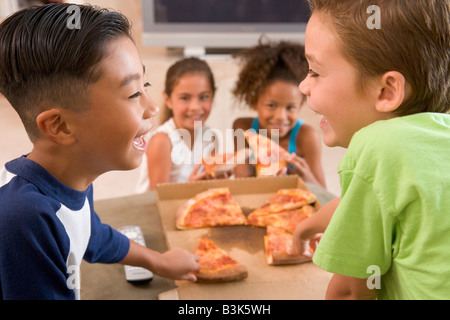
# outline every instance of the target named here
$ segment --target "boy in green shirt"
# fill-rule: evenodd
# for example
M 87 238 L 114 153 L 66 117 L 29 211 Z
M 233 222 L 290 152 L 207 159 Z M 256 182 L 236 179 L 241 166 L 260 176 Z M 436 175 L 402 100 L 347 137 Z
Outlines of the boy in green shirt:
M 308 107 L 324 116 L 321 122 L 325 145 L 349 148 L 338 168 L 342 189 L 341 198 L 331 202 L 315 215 L 297 226 L 292 252 L 303 252 L 304 244 L 315 233 L 326 230 L 314 256 L 314 263 L 334 274 L 328 288 L 326 299 L 448 299 L 450 295 L 450 140 L 449 90 L 450 84 L 449 66 L 450 62 L 450 1 L 415 0 L 414 5 L 408 0 L 377 1 L 329 0 L 311 0 L 312 16 L 306 31 L 306 54 L 310 67 L 309 76 L 300 84 L 300 89 L 308 98 Z

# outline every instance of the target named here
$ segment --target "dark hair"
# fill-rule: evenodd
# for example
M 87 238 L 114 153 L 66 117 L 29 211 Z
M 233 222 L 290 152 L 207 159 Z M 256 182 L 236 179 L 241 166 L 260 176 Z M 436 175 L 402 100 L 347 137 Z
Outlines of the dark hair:
M 215 94 L 216 89 L 214 76 L 208 64 L 203 60 L 193 57 L 185 58 L 178 61 L 171 66 L 166 73 L 165 86 L 164 92 L 170 97 L 175 87 L 178 83 L 181 77 L 187 74 L 196 74 L 200 73 L 205 74 L 211 87 L 213 94 Z M 162 116 L 161 123 L 166 121 L 173 116 L 172 111 L 166 106 L 163 111 Z
M 449 112 L 450 106 L 450 0 L 444 0 L 362 0 L 358 1 L 350 0 L 309 0 L 309 4 L 313 13 L 325 14 L 327 21 L 336 31 L 341 41 L 339 50 L 355 68 L 358 72 L 360 89 L 364 89 L 365 81 L 390 71 L 397 71 L 403 74 L 406 80 L 412 86 L 412 96 L 398 108 L 395 113 L 399 116 L 423 112 Z M 366 9 L 375 5 L 379 7 L 381 27 L 372 29 L 367 27 L 367 20 L 369 16 Z
M 240 101 L 243 101 L 251 107 L 256 105 L 260 95 L 266 88 L 270 84 L 277 80 L 288 82 L 298 85 L 307 76 L 308 68 L 308 64 L 306 59 L 304 46 L 299 43 L 291 42 L 287 41 L 273 42 L 262 37 L 259 41 L 258 45 L 242 51 L 234 56 L 245 63 L 239 75 L 239 78 L 233 93 Z
M 89 5 L 50 4 L 42 6 L 27 8 L 16 13 L 6 19 L 0 26 L 0 92 L 3 93 L 18 113 L 32 142 L 39 134 L 35 118 L 44 110 L 45 106 L 56 106 L 77 111 L 85 110 L 88 106 L 86 100 L 88 86 L 98 80 L 103 75 L 99 65 L 108 53 L 106 48 L 111 41 L 122 36 L 132 39 L 130 22 L 121 14 Z M 78 14 L 79 26 L 73 25 L 74 14 Z

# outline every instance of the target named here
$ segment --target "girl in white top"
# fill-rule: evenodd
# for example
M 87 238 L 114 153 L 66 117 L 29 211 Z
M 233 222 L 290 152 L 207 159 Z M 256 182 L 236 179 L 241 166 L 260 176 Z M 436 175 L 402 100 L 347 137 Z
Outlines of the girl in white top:
M 157 184 L 167 182 L 183 182 L 194 181 L 208 178 L 204 172 L 200 172 L 202 155 L 202 151 L 210 141 L 204 142 L 202 138 L 205 127 L 201 126 L 207 119 L 210 113 L 215 92 L 215 82 L 211 69 L 205 61 L 195 58 L 187 58 L 177 62 L 169 68 L 166 77 L 165 90 L 163 94 L 166 106 L 166 111 L 169 119 L 156 129 L 150 138 L 147 154 L 143 161 L 140 181 L 138 191 L 154 190 Z

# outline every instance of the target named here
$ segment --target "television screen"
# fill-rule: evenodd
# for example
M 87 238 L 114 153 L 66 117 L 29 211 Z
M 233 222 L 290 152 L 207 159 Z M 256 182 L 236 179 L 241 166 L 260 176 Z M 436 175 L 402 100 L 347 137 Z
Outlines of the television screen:
M 161 0 L 155 0 L 155 22 L 158 23 L 255 23 L 296 23 L 307 22 L 309 15 L 308 6 L 306 1 L 296 0 L 277 0 L 273 1 L 263 0 Z
M 287 40 L 303 42 L 305 28 L 310 16 L 310 11 L 306 0 L 142 0 L 144 28 L 144 44 L 151 46 L 220 48 L 240 48 L 252 46 L 257 43 L 263 33 L 273 40 Z

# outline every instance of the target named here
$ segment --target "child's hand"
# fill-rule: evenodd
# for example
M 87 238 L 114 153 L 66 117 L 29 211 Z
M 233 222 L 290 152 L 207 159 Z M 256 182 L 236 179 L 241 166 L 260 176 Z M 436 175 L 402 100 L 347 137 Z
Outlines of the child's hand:
M 311 170 L 307 162 L 302 158 L 297 155 L 298 154 L 293 153 L 286 159 L 287 163 L 291 165 L 294 168 L 289 168 L 289 173 L 295 173 L 299 175 L 305 182 L 316 183 L 317 183 L 317 180 Z
M 310 248 L 315 251 L 317 245 L 328 225 L 334 213 L 340 202 L 340 198 L 336 198 L 328 203 L 317 211 L 315 214 L 297 224 L 294 234 L 292 247 L 287 251 L 291 254 L 296 254 L 303 253 Z
M 293 242 L 291 247 L 289 248 L 288 249 L 288 254 L 292 255 L 296 255 L 301 254 L 307 257 L 312 258 L 313 255 L 323 234 L 317 234 L 310 239 L 303 239 L 301 234 L 300 236 L 297 231 L 297 235 L 295 232 L 294 235 Z
M 160 276 L 174 280 L 187 280 L 195 282 L 197 279 L 195 275 L 191 272 L 197 272 L 200 268 L 199 257 L 183 249 L 176 248 L 161 254 L 161 264 L 162 266 L 158 273 Z
M 297 255 L 302 254 L 310 258 L 311 258 L 312 254 L 309 250 L 310 246 L 310 240 L 308 239 L 304 239 L 302 234 L 299 228 L 295 228 L 292 245 L 287 251 L 289 255 Z
M 191 182 L 202 180 L 204 180 L 208 178 L 208 174 L 204 171 L 203 171 L 199 173 L 200 169 L 202 168 L 202 164 L 198 164 L 191 173 L 189 178 L 188 181 Z
M 202 180 L 221 179 L 227 179 L 232 175 L 233 175 L 234 168 L 216 175 L 214 177 L 208 174 L 204 171 L 200 173 L 199 172 L 202 166 L 202 164 L 200 164 L 195 167 L 190 176 L 188 180 L 190 182 Z

